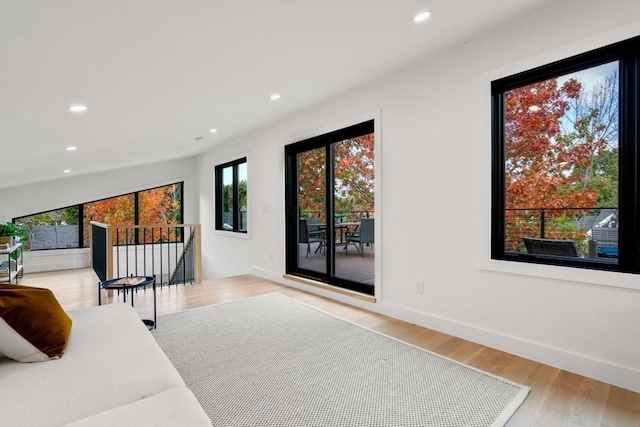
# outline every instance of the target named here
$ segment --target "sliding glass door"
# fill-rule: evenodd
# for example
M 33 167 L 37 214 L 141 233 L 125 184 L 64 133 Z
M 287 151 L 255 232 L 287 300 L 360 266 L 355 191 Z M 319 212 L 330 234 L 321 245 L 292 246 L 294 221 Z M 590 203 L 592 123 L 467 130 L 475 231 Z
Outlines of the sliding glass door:
M 375 276 L 374 204 L 375 200 L 374 181 L 374 121 L 363 123 L 286 146 L 287 264 L 287 273 L 310 278 L 355 291 L 373 295 Z

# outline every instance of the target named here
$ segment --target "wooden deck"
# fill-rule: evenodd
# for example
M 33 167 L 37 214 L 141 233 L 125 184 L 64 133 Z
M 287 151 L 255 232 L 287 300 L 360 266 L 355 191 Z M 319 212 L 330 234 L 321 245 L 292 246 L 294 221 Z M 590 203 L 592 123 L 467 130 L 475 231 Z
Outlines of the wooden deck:
M 335 276 L 341 278 L 374 286 L 375 274 L 375 245 L 365 246 L 363 256 L 359 253 L 354 245 L 349 245 L 348 252 L 344 250 L 344 245 L 339 244 L 335 246 Z M 326 272 L 326 257 L 324 251 L 320 250 L 316 251 L 319 245 L 315 243 L 311 245 L 311 251 L 307 258 L 307 244 L 299 244 L 299 267 L 315 271 Z

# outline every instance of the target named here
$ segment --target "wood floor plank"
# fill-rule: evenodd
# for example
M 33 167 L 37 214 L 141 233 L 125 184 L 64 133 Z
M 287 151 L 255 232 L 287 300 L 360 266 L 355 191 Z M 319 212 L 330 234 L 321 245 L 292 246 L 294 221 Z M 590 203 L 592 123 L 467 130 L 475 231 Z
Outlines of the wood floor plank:
M 530 387 L 531 392 L 523 404 L 508 422 L 508 427 L 551 427 L 574 426 L 640 427 L 640 394 L 626 390 L 480 345 L 343 303 L 251 275 L 241 276 L 207 281 L 197 285 L 166 286 L 157 290 L 157 308 L 159 316 L 175 312 L 274 292 L 278 292 L 334 315 L 433 352 Z M 97 305 L 98 280 L 91 268 L 56 272 L 25 274 L 22 284 L 50 288 L 66 310 L 70 310 Z M 142 317 L 150 317 L 153 312 L 153 291 L 138 291 L 135 297 L 135 308 Z M 117 292 L 108 297 L 105 292 L 105 304 L 118 299 Z M 158 327 L 162 327 L 161 316 Z
M 515 382 L 529 386 L 531 390 L 524 403 L 508 422 L 507 427 L 537 427 L 538 424 L 536 420 L 540 417 L 542 405 L 551 389 L 550 385 L 554 383 L 560 371 L 559 369 L 537 363 L 520 357 L 516 357 L 511 364 L 500 372 L 500 375 Z
M 539 412 L 536 417 L 536 422 L 542 425 L 554 425 L 553 423 L 564 426 L 568 426 L 573 425 L 570 420 L 571 404 L 573 399 L 579 393 L 581 381 L 585 378 L 580 376 L 561 370 L 553 383 L 554 386 L 545 395 L 541 404 Z
M 607 401 L 611 386 L 607 384 L 588 378 L 582 378 L 582 380 L 576 394 L 572 395 L 570 401 L 570 410 L 568 415 L 567 422 L 572 425 L 578 425 L 591 427 L 597 427 L 601 426 L 604 410 L 603 402 Z
M 632 393 L 627 390 L 615 386 L 611 386 L 606 404 L 604 408 L 604 412 L 601 425 L 604 427 L 629 426 L 640 426 L 640 394 L 636 393 Z

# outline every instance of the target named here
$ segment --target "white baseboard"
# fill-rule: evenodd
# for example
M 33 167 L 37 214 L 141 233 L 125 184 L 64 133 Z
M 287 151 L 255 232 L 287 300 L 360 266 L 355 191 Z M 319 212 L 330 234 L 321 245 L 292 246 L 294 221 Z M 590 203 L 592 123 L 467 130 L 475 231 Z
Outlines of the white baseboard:
M 392 304 L 385 304 L 382 300 L 375 304 L 369 303 L 346 296 L 285 279 L 282 274 L 258 268 L 252 267 L 248 273 L 289 286 L 382 314 L 401 320 L 483 345 L 531 360 L 633 391 L 640 394 L 640 370 L 632 367 L 617 365 L 609 362 L 570 352 L 565 350 L 480 328 L 475 326 L 436 316 Z
M 89 249 L 65 249 L 63 250 L 25 251 L 23 261 L 25 273 L 32 273 L 71 269 L 87 268 L 91 265 Z
M 382 303 L 377 312 L 391 317 L 431 329 L 531 360 L 633 391 L 640 392 L 640 370 L 607 362 L 546 345 L 493 331 L 435 316 L 398 306 Z

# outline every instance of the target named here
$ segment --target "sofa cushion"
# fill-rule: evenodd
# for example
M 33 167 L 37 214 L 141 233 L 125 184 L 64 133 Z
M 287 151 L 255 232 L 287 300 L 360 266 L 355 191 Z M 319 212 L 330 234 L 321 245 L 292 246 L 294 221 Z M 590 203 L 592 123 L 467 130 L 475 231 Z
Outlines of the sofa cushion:
M 186 385 L 133 308 L 129 304 L 115 303 L 67 312 L 73 321 L 73 327 L 64 357 L 47 363 L 23 364 L 0 359 L 0 426 L 60 426 L 149 397 L 166 390 Z M 22 365 L 14 369 L 6 364 Z
M 124 426 L 147 427 L 211 427 L 211 421 L 191 391 L 185 387 L 178 387 L 155 395 L 108 411 L 103 412 L 66 425 L 65 427 L 103 427 Z
M 0 287 L 0 353 L 19 362 L 39 362 L 62 357 L 64 351 L 67 346 L 72 325 L 72 320 L 65 312 L 53 294 L 49 289 L 3 283 Z

